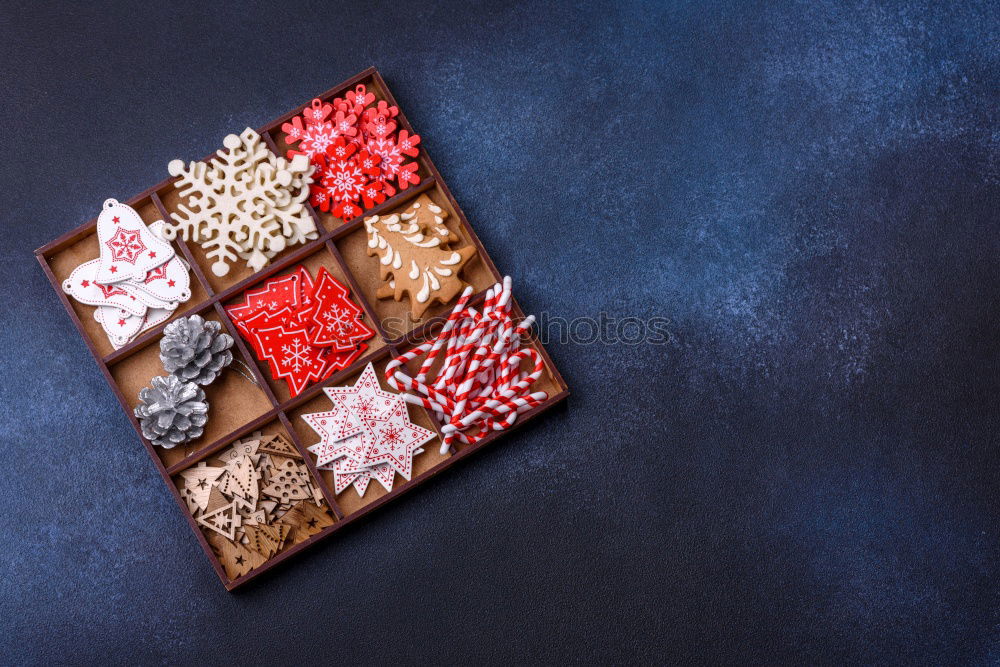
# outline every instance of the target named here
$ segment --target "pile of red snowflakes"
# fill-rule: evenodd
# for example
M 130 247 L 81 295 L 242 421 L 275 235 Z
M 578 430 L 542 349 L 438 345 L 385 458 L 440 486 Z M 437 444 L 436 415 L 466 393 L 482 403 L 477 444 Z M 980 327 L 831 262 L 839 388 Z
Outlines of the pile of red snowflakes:
M 308 384 L 323 380 L 354 362 L 368 348 L 364 341 L 374 336 L 374 331 L 361 321 L 362 309 L 350 299 L 348 290 L 322 266 L 315 281 L 304 267 L 300 266 L 293 273 L 268 280 L 261 288 L 245 292 L 241 301 L 225 308 L 237 328 L 253 349 L 258 359 L 267 363 L 273 379 L 284 378 L 291 396 L 297 396 Z
M 418 155 L 419 135 L 411 135 L 404 129 L 397 131 L 396 117 L 400 109 L 382 100 L 375 104 L 376 96 L 361 83 L 342 98 L 335 98 L 330 105 L 317 98 L 300 115 L 281 125 L 288 146 L 298 145 L 287 152 L 289 157 L 305 154 L 316 167 L 311 188 L 311 201 L 313 205 L 346 221 L 358 215 L 402 190 L 419 183 L 418 163 L 410 159 Z

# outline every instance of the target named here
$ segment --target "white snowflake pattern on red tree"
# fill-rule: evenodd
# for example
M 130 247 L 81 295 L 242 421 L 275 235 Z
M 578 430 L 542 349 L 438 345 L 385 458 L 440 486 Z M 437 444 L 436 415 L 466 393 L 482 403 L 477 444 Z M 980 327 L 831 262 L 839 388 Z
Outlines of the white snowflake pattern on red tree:
M 323 312 L 322 317 L 325 320 L 324 325 L 325 329 L 332 335 L 337 336 L 348 332 L 352 329 L 356 314 L 345 308 L 334 305 L 327 310 Z
M 300 340 L 296 339 L 289 344 L 282 346 L 282 352 L 285 356 L 283 357 L 282 362 L 285 366 L 292 369 L 297 372 L 304 368 L 313 366 L 314 362 L 310 357 L 311 347 L 303 344 Z

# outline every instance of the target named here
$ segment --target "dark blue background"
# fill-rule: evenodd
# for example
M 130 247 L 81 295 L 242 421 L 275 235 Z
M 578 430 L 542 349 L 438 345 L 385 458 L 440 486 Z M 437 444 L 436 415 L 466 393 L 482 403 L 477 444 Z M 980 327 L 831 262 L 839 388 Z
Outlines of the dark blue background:
M 998 419 L 1000 309 L 997 4 L 991 2 L 476 4 L 461 2 L 294 3 L 282 11 L 262 4 L 162 3 L 151 9 L 7 1 L 1 11 L 3 159 L 0 163 L 2 326 L 0 333 L 0 651 L 4 661 L 151 660 L 224 664 L 270 661 L 771 661 L 989 661 L 998 659 Z M 202 157 L 228 133 L 261 124 L 370 65 L 379 67 L 501 270 L 511 273 L 526 310 L 566 317 L 669 317 L 670 341 L 656 346 L 548 345 L 574 392 L 566 410 L 556 411 L 236 594 L 225 593 L 30 251 L 92 217 L 106 196 L 125 198 L 164 178 L 169 159 Z

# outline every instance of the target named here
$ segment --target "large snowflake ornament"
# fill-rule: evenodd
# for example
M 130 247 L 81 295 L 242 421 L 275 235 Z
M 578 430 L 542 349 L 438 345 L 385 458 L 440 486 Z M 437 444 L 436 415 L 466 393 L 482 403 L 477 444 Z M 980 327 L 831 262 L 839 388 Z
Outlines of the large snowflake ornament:
M 241 135 L 227 135 L 223 142 L 224 147 L 208 162 L 192 162 L 185 166 L 182 160 L 174 160 L 168 166 L 169 173 L 180 178 L 176 186 L 182 199 L 172 221 L 164 226 L 164 236 L 170 240 L 180 234 L 184 240 L 197 242 L 205 249 L 215 275 L 224 277 L 229 271 L 229 264 L 241 257 L 253 271 L 259 270 L 278 252 L 289 246 L 317 238 L 318 234 L 314 221 L 304 203 L 308 196 L 314 168 L 304 155 L 290 156 L 290 161 L 274 155 L 251 128 L 247 128 Z

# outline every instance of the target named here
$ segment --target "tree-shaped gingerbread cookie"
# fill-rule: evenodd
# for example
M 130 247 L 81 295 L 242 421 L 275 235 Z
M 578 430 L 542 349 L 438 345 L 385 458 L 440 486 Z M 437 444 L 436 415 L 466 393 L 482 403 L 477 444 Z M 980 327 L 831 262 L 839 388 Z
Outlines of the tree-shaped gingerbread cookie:
M 476 255 L 476 248 L 470 244 L 454 250 L 451 246 L 462 240 L 443 223 L 448 214 L 424 193 L 402 213 L 367 217 L 364 221 L 368 237 L 368 255 L 379 257 L 381 279 L 388 282 L 377 290 L 376 295 L 379 299 L 392 298 L 400 302 L 405 293 L 409 296 L 413 318 L 419 319 L 432 303 L 448 303 L 467 286 L 458 274 L 466 263 Z

